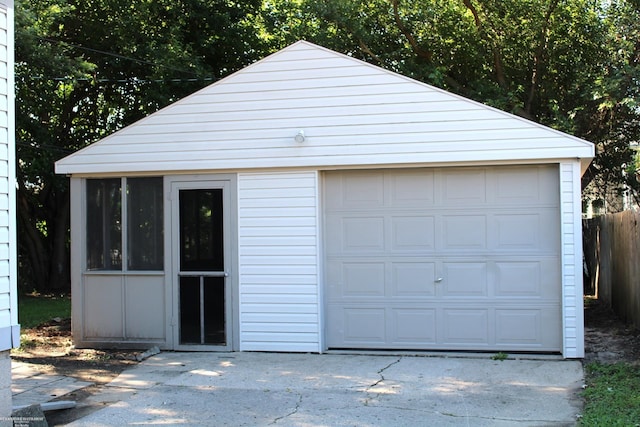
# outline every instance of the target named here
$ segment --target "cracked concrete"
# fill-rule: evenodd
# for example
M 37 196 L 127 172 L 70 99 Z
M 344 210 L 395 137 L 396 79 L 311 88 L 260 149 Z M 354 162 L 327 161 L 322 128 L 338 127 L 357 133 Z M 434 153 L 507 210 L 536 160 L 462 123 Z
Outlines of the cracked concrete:
M 380 376 L 380 379 L 370 386 L 370 388 L 374 388 L 375 387 L 379 384 L 385 380 L 383 373 L 392 366 L 400 362 L 402 358 L 403 357 L 401 357 L 396 360 L 390 363 L 381 369 L 377 372 Z
M 290 412 L 283 416 L 278 417 L 272 422 L 268 424 L 273 425 L 274 425 L 281 421 L 294 415 L 297 413 L 302 403 L 303 395 L 300 393 L 296 392 L 298 396 L 298 400 L 294 409 Z M 286 390 L 289 392 L 293 392 L 294 391 Z
M 114 381 L 112 390 L 135 389 L 136 394 L 125 394 L 120 401 L 75 422 L 71 426 L 96 426 L 146 424 L 257 426 L 377 426 L 381 425 L 506 426 L 574 425 L 580 409 L 577 393 L 582 382 L 582 367 L 579 361 L 545 360 L 517 360 L 495 361 L 488 358 L 430 357 L 419 356 L 258 353 L 161 353 L 124 372 Z
M 375 393 L 371 390 L 384 383 L 385 378 L 383 373 L 392 366 L 398 363 L 403 359 L 400 357 L 396 360 L 391 362 L 377 372 L 380 377 L 377 381 L 369 386 L 365 391 L 367 393 Z M 371 402 L 371 398 L 367 397 L 365 400 L 365 406 L 369 406 Z M 376 391 L 375 396 L 378 397 L 381 393 Z

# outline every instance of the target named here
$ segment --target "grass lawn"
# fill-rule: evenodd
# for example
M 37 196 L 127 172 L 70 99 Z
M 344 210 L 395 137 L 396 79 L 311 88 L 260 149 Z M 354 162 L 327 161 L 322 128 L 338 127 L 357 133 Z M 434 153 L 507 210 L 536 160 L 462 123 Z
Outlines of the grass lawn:
M 611 365 L 596 363 L 587 365 L 585 370 L 587 386 L 583 393 L 585 404 L 580 425 L 589 426 L 640 426 L 640 366 L 619 362 Z
M 22 329 L 32 328 L 57 317 L 62 319 L 71 317 L 71 300 L 69 295 L 50 295 L 30 294 L 22 295 L 18 295 L 18 318 Z

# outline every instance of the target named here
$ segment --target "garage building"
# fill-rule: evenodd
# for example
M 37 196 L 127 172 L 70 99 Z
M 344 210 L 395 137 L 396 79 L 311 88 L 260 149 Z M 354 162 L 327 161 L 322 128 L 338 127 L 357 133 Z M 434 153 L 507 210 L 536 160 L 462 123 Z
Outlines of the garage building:
M 304 41 L 300 41 L 135 123 L 55 163 L 57 173 L 70 175 L 72 198 L 72 285 L 74 338 L 78 347 L 158 347 L 173 350 L 322 352 L 333 349 L 498 351 L 559 353 L 570 359 L 584 356 L 580 177 L 595 153 L 591 143 Z

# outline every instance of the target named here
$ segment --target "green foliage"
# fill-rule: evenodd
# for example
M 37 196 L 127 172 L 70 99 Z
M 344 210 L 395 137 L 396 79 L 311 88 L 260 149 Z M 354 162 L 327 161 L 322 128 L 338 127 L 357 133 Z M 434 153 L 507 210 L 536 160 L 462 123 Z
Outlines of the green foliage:
M 503 361 L 507 359 L 509 355 L 503 352 L 500 352 L 495 354 L 490 358 L 493 360 L 499 361 Z
M 639 190 L 633 152 L 629 147 L 637 143 L 640 135 L 640 111 L 638 107 L 640 71 L 640 8 L 638 0 L 593 1 L 589 0 L 415 0 L 370 0 L 366 1 L 344 0 L 272 0 L 265 2 L 263 27 L 273 47 L 281 47 L 299 38 L 304 38 L 448 90 L 586 139 L 596 144 L 597 157 L 583 178 L 583 188 L 591 184 L 586 195 L 590 200 L 604 199 L 606 192 L 618 194 L 628 189 L 636 198 Z
M 54 318 L 66 319 L 71 317 L 71 301 L 69 295 L 51 295 L 29 294 L 21 294 L 18 298 L 18 320 L 22 328 L 32 328 L 49 321 Z
M 127 4 L 105 0 L 21 0 L 16 3 L 16 59 L 17 129 L 19 241 L 19 274 L 21 286 L 26 289 L 69 289 L 69 206 L 68 179 L 54 174 L 53 166 L 55 161 L 71 153 L 264 56 L 261 39 L 255 30 L 262 2 L 258 0 L 231 1 L 227 0 L 145 0 Z
M 603 3 L 601 19 L 606 32 L 604 42 L 606 48 L 601 60 L 601 68 L 583 89 L 587 94 L 584 104 L 576 109 L 575 124 L 585 138 L 595 143 L 597 151 L 595 160 L 583 177 L 583 183 L 592 182 L 593 184 L 584 195 L 587 200 L 610 206 L 610 200 L 620 195 L 627 189 L 637 205 L 640 188 L 637 178 L 636 156 L 633 147 L 637 146 L 640 140 L 640 110 L 637 103 L 640 93 L 638 82 L 640 75 L 640 22 L 637 18 L 640 13 L 640 3 L 636 0 L 616 0 Z
M 587 387 L 583 393 L 585 404 L 580 424 L 586 426 L 636 426 L 640 417 L 640 366 L 623 363 L 618 363 L 611 365 L 606 365 L 594 363 L 586 366 L 587 380 Z
M 41 289 L 69 287 L 68 233 L 69 199 L 66 178 L 53 174 L 53 162 L 258 59 L 302 38 L 307 40 L 586 139 L 596 144 L 597 157 L 582 179 L 587 200 L 605 203 L 608 197 L 629 189 L 635 198 L 640 191 L 635 153 L 630 147 L 640 140 L 640 2 L 636 0 L 173 0 L 142 0 L 128 3 L 103 0 L 18 0 L 16 4 L 16 80 L 20 278 L 24 287 Z

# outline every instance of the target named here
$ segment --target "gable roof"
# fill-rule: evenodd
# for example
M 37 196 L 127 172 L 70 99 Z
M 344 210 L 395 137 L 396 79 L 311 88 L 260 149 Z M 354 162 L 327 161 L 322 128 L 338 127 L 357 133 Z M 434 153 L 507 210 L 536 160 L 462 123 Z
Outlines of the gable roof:
M 504 161 L 547 161 L 555 159 L 582 158 L 585 168 L 595 153 L 591 143 L 350 57 L 304 41 L 299 41 L 87 147 L 56 162 L 56 172 L 67 174 L 128 174 L 158 172 L 219 171 L 300 167 L 333 167 Z M 301 129 L 305 135 L 304 143 L 295 142 L 294 137 Z

